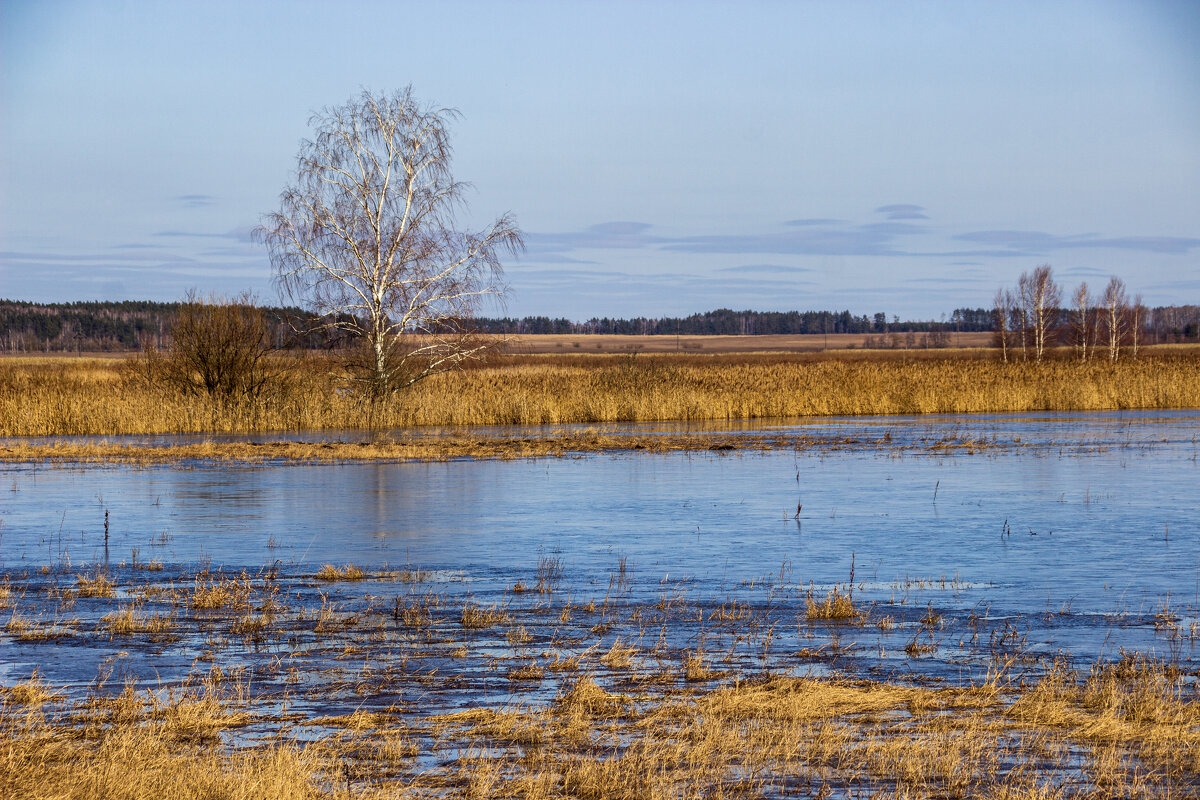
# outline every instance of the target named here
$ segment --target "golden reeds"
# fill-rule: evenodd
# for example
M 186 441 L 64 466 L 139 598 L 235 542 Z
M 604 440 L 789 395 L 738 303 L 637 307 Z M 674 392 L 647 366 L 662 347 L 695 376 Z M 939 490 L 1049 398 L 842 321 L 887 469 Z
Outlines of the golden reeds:
M 791 417 L 795 416 L 1180 408 L 1200 407 L 1200 361 L 1194 352 L 1166 350 L 1115 363 L 1054 361 L 1043 363 L 1004 364 L 962 354 L 912 360 L 785 356 L 594 356 L 590 358 L 526 357 L 428 379 L 386 402 L 372 404 L 340 389 L 342 381 L 328 363 L 315 358 L 288 393 L 256 403 L 229 404 L 153 389 L 123 377 L 121 360 L 8 359 L 0 362 L 0 436 L 33 436 L 508 424 L 552 424 Z

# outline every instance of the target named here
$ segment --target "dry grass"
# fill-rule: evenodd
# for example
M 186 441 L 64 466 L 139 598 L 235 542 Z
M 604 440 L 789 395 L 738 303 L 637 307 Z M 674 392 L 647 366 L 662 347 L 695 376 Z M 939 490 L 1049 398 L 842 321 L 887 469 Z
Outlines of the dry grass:
M 10 687 L 0 687 L 0 694 L 5 702 L 36 709 L 55 699 L 58 695 L 49 690 L 45 682 L 35 669 L 29 679 L 17 683 Z
M 348 564 L 340 569 L 330 564 L 326 564 L 314 575 L 317 580 L 328 582 L 345 581 L 360 581 L 366 578 L 365 572 L 360 568 L 352 564 Z
M 113 635 L 158 634 L 166 633 L 175 627 L 174 619 L 169 615 L 157 614 L 146 615 L 140 614 L 136 607 L 126 607 L 105 615 L 102 619 L 103 626 Z
M 287 395 L 256 404 L 230 405 L 148 389 L 126 378 L 121 360 L 7 359 L 0 361 L 0 436 L 104 434 L 471 425 L 596 423 L 625 421 L 718 420 L 799 416 L 1195 407 L 1200 401 L 1200 362 L 1194 348 L 1148 348 L 1140 359 L 1082 364 L 1066 360 L 1035 364 L 1002 364 L 968 351 L 811 357 L 801 355 L 506 357 L 492 364 L 425 380 L 391 402 L 375 406 L 336 390 L 341 380 L 321 359 L 315 359 Z
M 133 444 L 56 442 L 49 444 L 15 443 L 0 447 L 0 461 L 21 462 L 35 461 L 164 464 L 194 461 L 251 463 L 290 463 L 376 461 L 430 461 L 462 458 L 485 459 L 504 459 L 571 456 L 579 453 L 629 451 L 652 453 L 790 449 L 833 450 L 864 445 L 864 439 L 826 434 L 752 433 L 733 435 L 712 434 L 634 435 L 563 431 L 534 436 L 483 438 L 450 434 L 412 437 L 400 440 L 368 443 L 267 442 L 263 443 L 215 442 L 157 447 Z M 890 449 L 938 453 L 1016 445 L 954 436 L 897 444 L 881 442 Z M 540 578 L 535 588 L 539 592 L 552 592 L 555 581 Z M 138 566 L 151 572 L 157 568 L 151 564 Z M 401 572 L 397 579 L 408 582 Z
M 201 632 L 213 667 L 140 691 L 130 682 L 117 694 L 49 684 L 37 674 L 0 690 L 0 797 L 42 798 L 376 798 L 708 798 L 804 796 L 984 798 L 1171 798 L 1200 793 L 1200 697 L 1193 677 L 1159 661 L 1133 654 L 1079 673 L 1059 663 L 1043 677 L 942 688 L 892 681 L 779 674 L 797 663 L 785 659 L 760 670 L 716 641 L 728 626 L 726 645 L 765 636 L 767 608 L 730 599 L 721 606 L 718 626 L 696 605 L 669 604 L 672 611 L 706 627 L 699 643 L 664 646 L 628 627 L 628 639 L 585 631 L 591 620 L 568 630 L 556 623 L 558 608 L 531 594 L 534 607 L 484 606 L 460 594 L 405 595 L 390 601 L 391 620 L 376 597 L 353 618 L 336 612 L 328 597 L 340 587 L 309 593 L 310 612 L 288 615 L 277 627 L 288 643 L 251 671 L 223 673 L 221 653 L 250 652 L 239 636 L 256 637 L 273 626 L 274 578 L 202 573 L 185 589 L 160 595 L 177 608 L 204 606 L 238 613 L 180 615 L 173 624 Z M 154 618 L 112 599 L 112 612 L 94 623 L 98 635 L 148 631 Z M 826 597 L 807 597 L 821 620 L 839 618 L 822 610 L 855 604 L 840 587 Z M 618 610 L 629 620 L 655 614 L 653 597 Z M 456 672 L 435 654 L 467 657 L 468 642 L 476 665 Z M 504 706 L 503 696 L 534 698 L 530 705 Z M 445 605 L 444 624 L 434 624 L 432 610 Z M 283 672 L 302 671 L 281 691 Z M 242 729 L 254 734 L 244 741 L 229 735 Z M 394 705 L 371 704 L 381 696 L 396 699 Z M 283 738 L 302 728 L 302 743 Z M 477 668 L 476 683 L 462 684 Z
M 138 800 L 155 797 L 183 800 L 301 800 L 330 796 L 320 789 L 314 757 L 296 748 L 279 747 L 225 754 L 212 746 L 196 747 L 181 743 L 160 725 L 126 726 L 101 734 L 98 740 L 81 740 L 62 737 L 53 727 L 31 723 L 17 727 L 6 720 L 8 747 L 0 747 L 0 796 L 30 800 L 73 799 Z
M 463 628 L 472 629 L 482 629 L 508 623 L 512 620 L 505 610 L 495 605 L 485 607 L 472 602 L 467 602 L 462 609 L 460 617 L 460 623 Z
M 964 798 L 1187 797 L 1200 785 L 1200 714 L 1192 686 L 1161 664 L 1133 657 L 1082 676 L 1060 669 L 1025 689 L 987 685 L 940 689 L 834 678 L 777 677 L 680 694 L 634 698 L 602 688 L 592 677 L 580 676 L 544 708 L 476 709 L 403 721 L 393 715 L 359 711 L 344 717 L 319 717 L 311 723 L 343 730 L 305 746 L 286 744 L 229 751 L 217 734 L 248 723 L 235 693 L 217 693 L 213 683 L 166 697 L 127 690 L 108 700 L 90 700 L 74 719 L 102 723 L 81 736 L 38 709 L 61 701 L 36 678 L 5 691 L 0 713 L 0 796 L 30 798 L 247 798 L 384 797 L 669 798 L 848 794 L 885 798 L 937 797 Z M 440 768 L 414 766 L 424 742 L 457 754 Z M 539 667 L 510 670 L 512 681 L 541 680 Z
M 78 575 L 76 581 L 76 593 L 78 597 L 93 598 L 110 598 L 114 596 L 114 588 L 110 579 L 102 572 L 98 572 L 91 576 Z
M 862 612 L 854 605 L 852 593 L 848 590 L 843 592 L 839 587 L 834 587 L 823 597 L 817 597 L 812 589 L 807 592 L 805 601 L 806 617 L 809 621 L 828 621 L 849 622 L 857 620 L 862 616 Z
M 187 598 L 188 607 L 199 610 L 212 610 L 229 608 L 241 610 L 247 608 L 255 589 L 249 577 L 244 574 L 237 578 L 229 578 L 224 576 L 202 573 L 195 578 L 192 590 Z

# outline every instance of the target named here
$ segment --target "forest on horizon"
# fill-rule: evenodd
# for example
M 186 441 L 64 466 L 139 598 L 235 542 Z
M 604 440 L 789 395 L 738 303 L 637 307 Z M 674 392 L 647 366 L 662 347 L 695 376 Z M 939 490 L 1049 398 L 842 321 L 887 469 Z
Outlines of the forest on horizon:
M 682 317 L 593 318 L 582 322 L 544 316 L 477 318 L 473 324 L 480 333 L 517 335 L 544 334 L 589 335 L 757 335 L 987 332 L 996 330 L 994 309 L 960 308 L 938 320 L 904 320 L 879 312 L 872 315 L 855 315 L 848 311 L 765 311 L 718 309 Z M 147 301 L 88 301 L 52 303 L 0 300 L 0 352 L 108 352 L 135 351 L 145 342 L 161 347 L 169 341 L 173 320 L 181 304 Z M 315 318 L 300 308 L 263 306 L 275 346 L 330 350 L 345 346 L 346 342 L 322 333 L 295 334 Z M 1146 343 L 1200 341 L 1200 304 L 1147 308 L 1145 327 Z

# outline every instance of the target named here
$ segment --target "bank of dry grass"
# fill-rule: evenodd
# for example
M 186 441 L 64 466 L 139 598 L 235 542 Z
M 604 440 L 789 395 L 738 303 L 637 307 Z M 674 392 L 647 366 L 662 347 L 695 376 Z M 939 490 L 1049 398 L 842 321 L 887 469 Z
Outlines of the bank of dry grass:
M 1020 443 L 957 436 L 919 437 L 901 443 L 888 441 L 886 429 L 874 437 L 789 433 L 617 435 L 566 431 L 549 432 L 543 435 L 481 437 L 446 434 L 379 439 L 368 442 L 311 442 L 289 441 L 255 442 L 207 442 L 164 446 L 148 446 L 126 442 L 91 442 L 55 441 L 48 443 L 11 442 L 0 445 L 0 462 L 115 463 L 148 465 L 193 462 L 258 464 L 265 463 L 323 463 L 381 461 L 439 461 L 465 458 L 499 460 L 526 458 L 561 458 L 583 453 L 624 452 L 658 453 L 789 449 L 822 452 L 863 447 L 876 447 L 892 453 L 911 452 L 930 454 L 970 453 L 1016 446 Z
M 1017 799 L 1127 797 L 1192 797 L 1200 787 L 1200 712 L 1191 689 L 1167 666 L 1133 656 L 1083 676 L 1061 668 L 1032 686 L 979 685 L 945 689 L 837 678 L 776 677 L 727 683 L 715 688 L 632 696 L 606 690 L 585 674 L 542 707 L 480 708 L 414 719 L 363 712 L 318 720 L 323 726 L 342 730 L 305 745 L 284 740 L 241 750 L 222 746 L 220 735 L 248 723 L 235 695 L 208 687 L 169 698 L 127 690 L 115 698 L 86 700 L 66 715 L 43 685 L 10 687 L 0 705 L 0 796 L 29 799 L 166 797 L 238 800 L 255 798 L 386 797 L 625 798 L 831 796 L 986 798 Z M 414 758 L 427 747 L 442 765 L 414 768 Z
M 128 378 L 120 360 L 8 359 L 0 362 L 0 436 L 138 434 L 386 427 L 723 420 L 798 416 L 1178 408 L 1200 407 L 1200 355 L 1190 349 L 1148 352 L 1137 360 L 1081 364 L 1063 359 L 1040 364 L 1006 364 L 961 352 L 907 359 L 891 354 L 845 358 L 776 355 L 678 356 L 509 357 L 494 364 L 431 378 L 385 403 L 372 405 L 345 391 L 334 364 L 317 358 L 305 363 L 293 377 L 288 390 L 254 403 L 229 404 L 153 389 Z

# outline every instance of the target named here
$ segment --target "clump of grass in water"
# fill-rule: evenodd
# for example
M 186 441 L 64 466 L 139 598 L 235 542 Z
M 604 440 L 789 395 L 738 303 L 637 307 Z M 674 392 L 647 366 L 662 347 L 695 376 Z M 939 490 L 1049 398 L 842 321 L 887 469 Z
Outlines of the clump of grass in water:
M 841 591 L 838 587 L 834 587 L 824 598 L 817 597 L 811 588 L 806 594 L 806 618 L 810 621 L 849 621 L 857 619 L 862 615 L 853 602 L 852 594 Z
M 536 591 L 540 593 L 550 593 L 554 587 L 565 575 L 562 559 L 557 557 L 540 556 L 538 559 L 536 576 L 537 580 Z
M 187 599 L 187 603 L 191 608 L 199 610 L 214 610 L 226 608 L 244 608 L 248 606 L 250 596 L 254 593 L 249 576 L 245 572 L 238 578 L 226 578 L 220 575 L 213 576 L 205 571 L 196 577 L 191 594 Z
M 709 669 L 705 662 L 703 652 L 699 651 L 688 656 L 684 664 L 684 677 L 687 682 L 706 682 L 716 677 L 716 673 Z
M 135 607 L 126 607 L 106 615 L 102 619 L 102 625 L 113 635 L 131 635 L 144 633 L 155 634 L 165 633 L 175 627 L 174 619 L 169 615 L 153 615 L 146 617 L 139 616 Z
M 845 622 L 859 620 L 863 615 L 854 604 L 853 593 L 855 570 L 854 554 L 852 554 L 850 576 L 845 591 L 835 585 L 824 598 L 816 596 L 815 590 L 810 587 L 806 594 L 806 618 L 810 621 L 836 621 Z
M 407 565 L 395 575 L 395 579 L 402 583 L 421 583 L 426 582 L 429 578 L 429 571 Z
M 432 624 L 432 615 L 430 611 L 431 605 L 436 605 L 436 601 L 431 595 L 420 598 L 395 598 L 393 612 L 394 619 L 402 626 L 408 628 L 424 628 Z
M 364 580 L 366 576 L 364 570 L 353 564 L 348 564 L 340 569 L 330 564 L 325 564 L 320 571 L 316 572 L 315 579 L 328 582 L 343 581 L 359 581 Z
M 535 664 L 528 664 L 508 671 L 506 676 L 510 681 L 519 682 L 532 682 L 541 681 L 544 677 L 545 673 L 544 669 Z
M 102 572 L 97 572 L 90 577 L 79 574 L 76 579 L 76 596 L 87 598 L 109 598 L 114 597 L 115 593 L 113 584 L 106 574 Z
M 470 629 L 481 629 L 490 627 L 500 624 L 506 624 L 511 621 L 509 615 L 503 610 L 494 605 L 486 608 L 475 603 L 469 602 L 462 607 L 460 622 L 462 627 Z
M 505 635 L 506 641 L 511 645 L 522 645 L 531 642 L 533 638 L 525 626 L 521 626 L 510 629 Z
M 632 665 L 632 656 L 637 652 L 637 648 L 632 646 L 627 646 L 623 644 L 619 636 L 613 642 L 610 648 L 600 659 L 603 664 L 613 670 L 624 669 L 629 669 Z
M 37 709 L 60 696 L 50 691 L 38 671 L 34 669 L 29 679 L 7 688 L 0 687 L 0 694 L 6 702 Z

